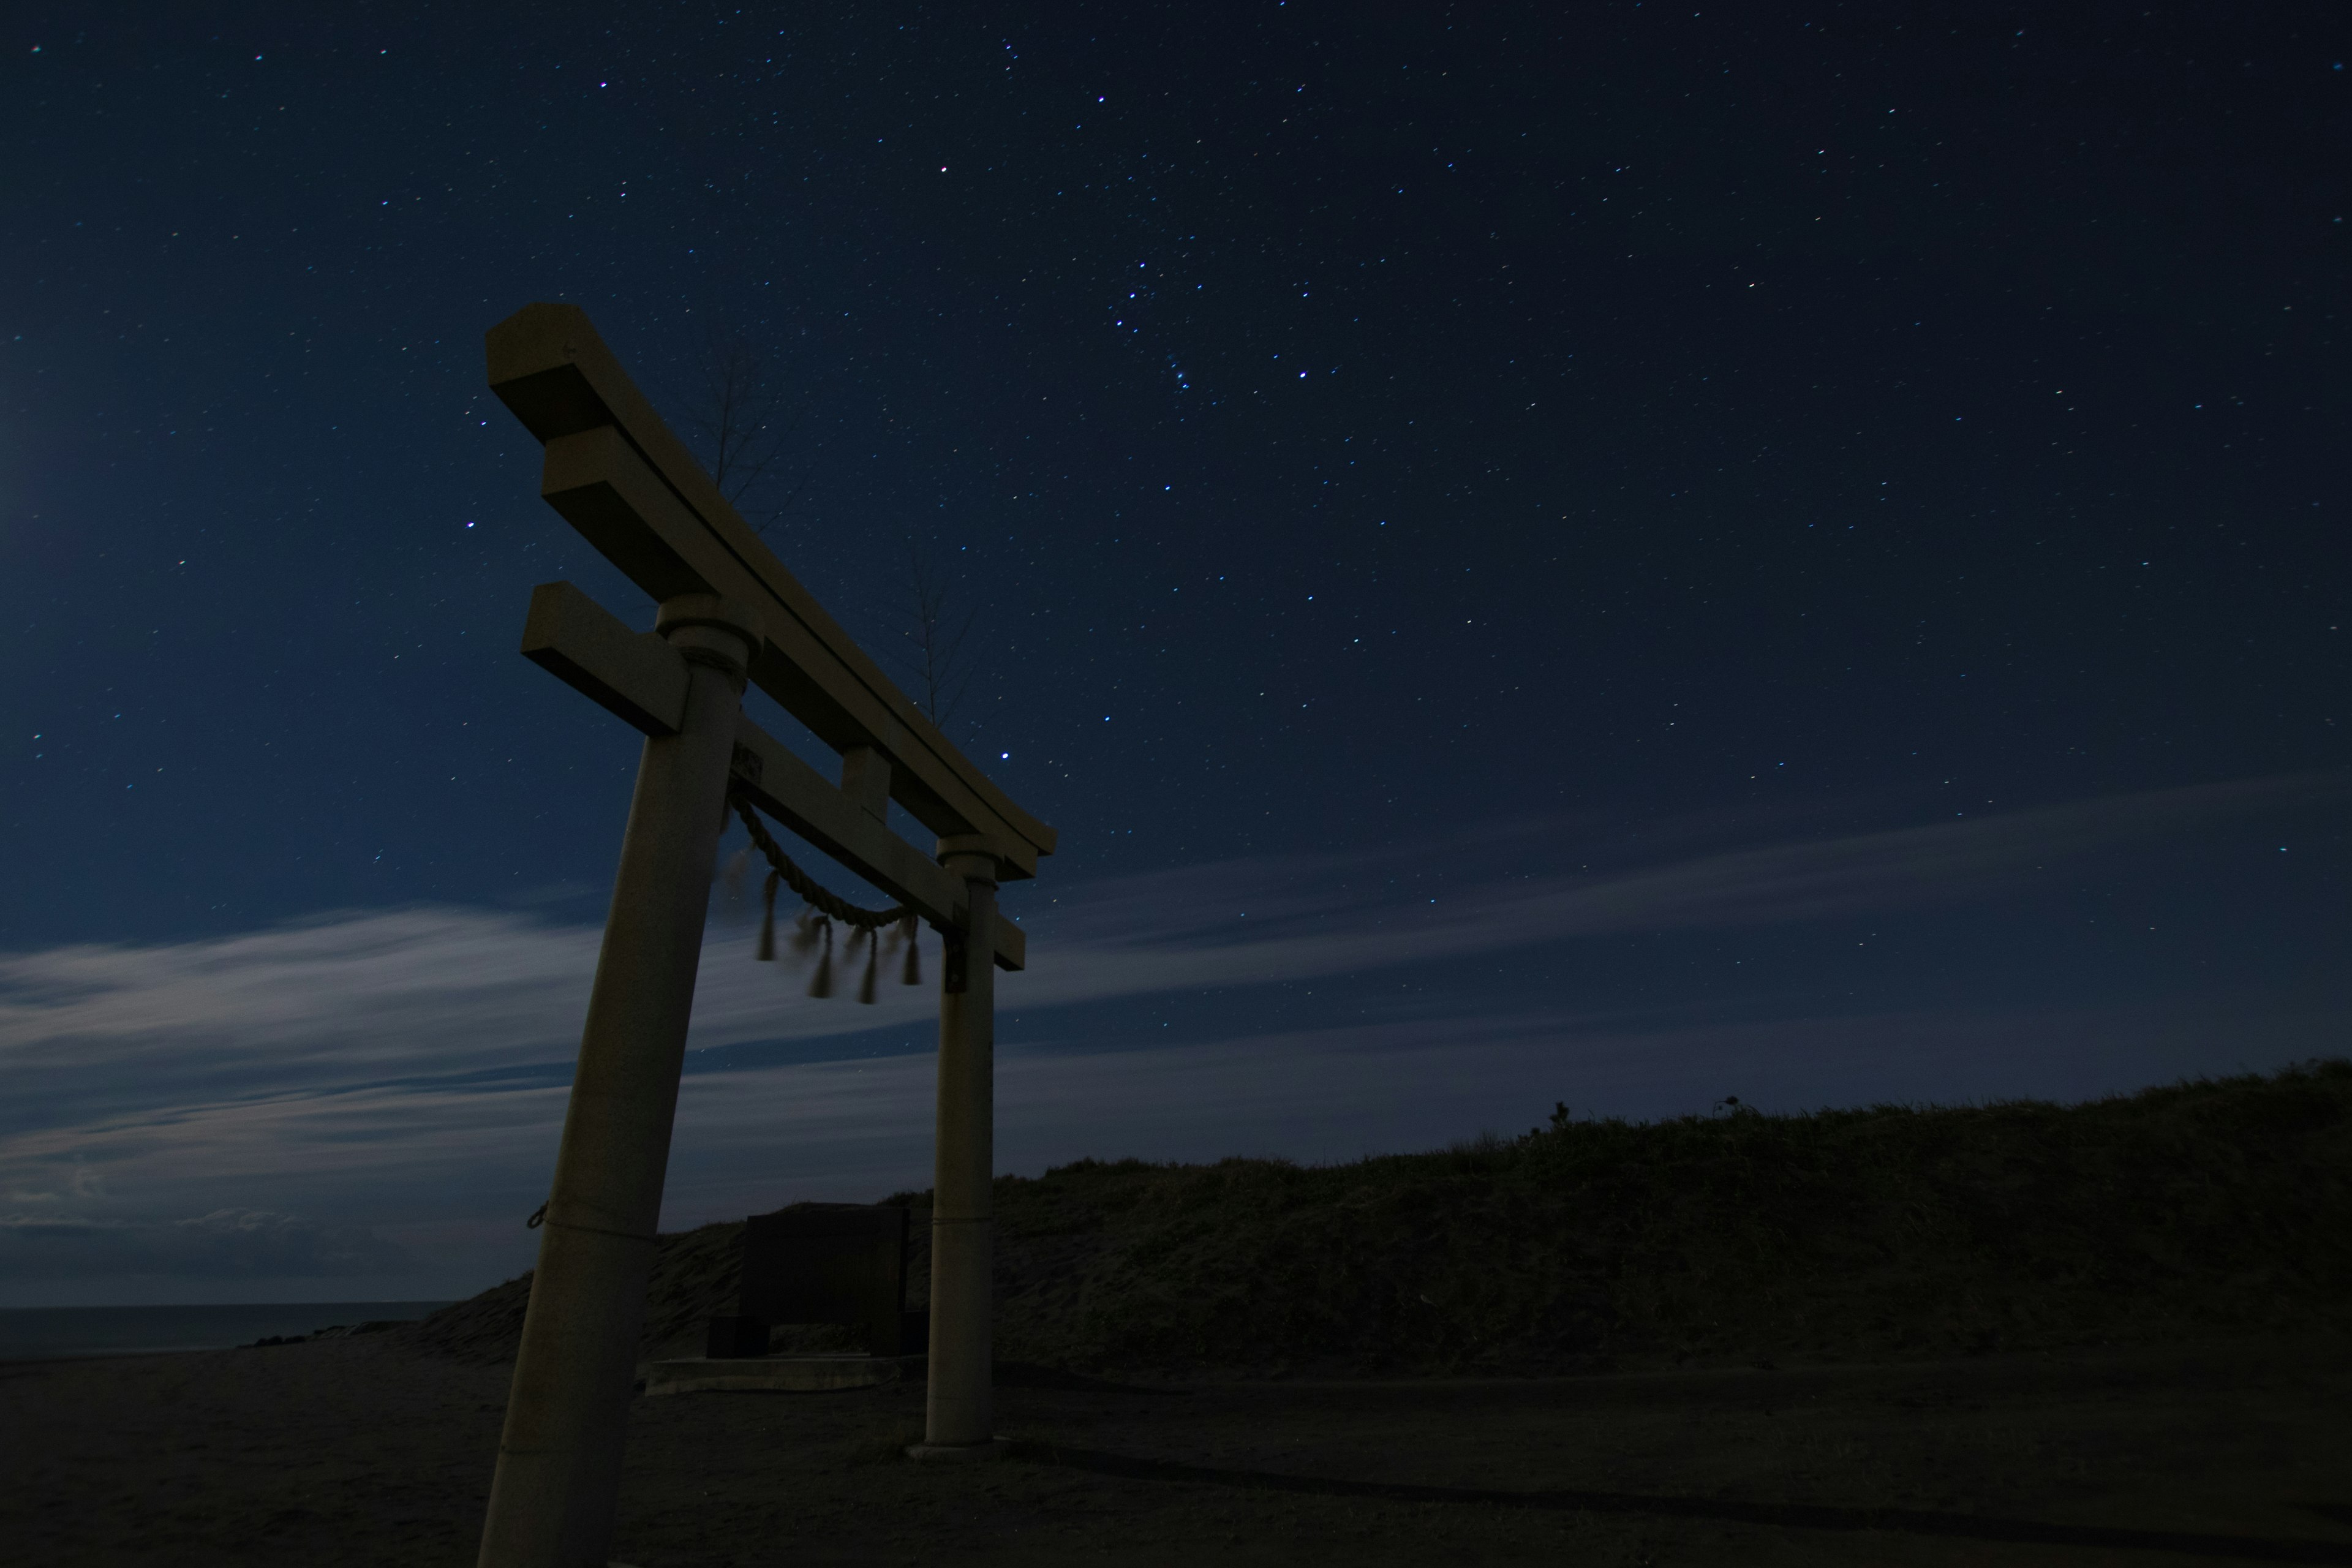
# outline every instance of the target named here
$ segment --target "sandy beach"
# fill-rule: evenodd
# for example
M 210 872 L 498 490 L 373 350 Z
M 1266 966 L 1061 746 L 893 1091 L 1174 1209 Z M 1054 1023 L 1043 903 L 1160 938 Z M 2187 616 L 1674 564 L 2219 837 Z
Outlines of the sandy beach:
M 1016 1457 L 986 1467 L 916 1467 L 898 1456 L 922 1421 L 918 1385 L 820 1394 L 691 1394 L 635 1401 L 619 1535 L 621 1560 L 645 1568 L 728 1563 L 2078 1563 L 2252 1561 L 2352 1563 L 2352 1342 L 2303 1336 L 1868 1365 L 1724 1368 L 1537 1379 L 1220 1382 L 1129 1386 L 1007 1367 L 999 1418 Z M 0 1512 L 7 1559 L 45 1564 L 470 1563 L 507 1394 L 508 1366 L 464 1364 L 382 1336 L 179 1355 L 12 1363 L 0 1368 L 0 1458 L 11 1478 Z

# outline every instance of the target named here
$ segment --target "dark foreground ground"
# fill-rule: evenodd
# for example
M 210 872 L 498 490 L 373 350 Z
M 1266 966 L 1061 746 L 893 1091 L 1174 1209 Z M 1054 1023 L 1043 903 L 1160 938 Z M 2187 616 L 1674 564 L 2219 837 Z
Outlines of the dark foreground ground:
M 919 1386 L 820 1394 L 702 1394 L 637 1400 L 621 1514 L 620 1559 L 646 1567 L 726 1563 L 2165 1563 L 2237 1561 L 2352 1563 L 2352 1339 L 2307 1334 L 1864 1365 L 1664 1371 L 1539 1379 L 1194 1382 L 1179 1393 L 1008 1373 L 998 1422 L 1021 1457 L 988 1467 L 916 1467 L 898 1456 L 921 1426 Z M 510 1370 L 420 1354 L 395 1341 L 330 1340 L 261 1350 L 0 1366 L 0 1562 L 50 1564 L 470 1563 Z

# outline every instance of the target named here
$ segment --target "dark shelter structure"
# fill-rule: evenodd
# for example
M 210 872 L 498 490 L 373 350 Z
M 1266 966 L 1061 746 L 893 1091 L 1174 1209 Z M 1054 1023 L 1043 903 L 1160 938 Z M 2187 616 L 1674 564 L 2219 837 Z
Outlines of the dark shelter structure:
M 893 1205 L 808 1204 L 747 1219 L 742 1238 L 738 1312 L 709 1320 L 706 1355 L 715 1359 L 765 1355 L 772 1328 L 789 1324 L 840 1325 L 858 1331 L 866 1352 L 878 1357 L 923 1353 L 928 1322 L 906 1310 L 908 1210 Z

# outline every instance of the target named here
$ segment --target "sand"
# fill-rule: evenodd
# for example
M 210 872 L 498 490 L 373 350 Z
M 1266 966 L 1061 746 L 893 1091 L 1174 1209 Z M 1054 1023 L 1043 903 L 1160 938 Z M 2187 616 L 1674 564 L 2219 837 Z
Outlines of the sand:
M 2352 1562 L 2352 1342 L 2304 1336 L 1853 1367 L 1736 1368 L 1519 1380 L 1196 1382 L 1181 1390 L 1108 1385 L 1008 1368 L 999 1422 L 1019 1456 L 996 1466 L 914 1467 L 898 1455 L 921 1425 L 919 1386 L 811 1394 L 700 1394 L 639 1399 L 634 1407 L 618 1556 L 643 1568 L 720 1563 L 2149 1563 L 2202 1561 Z M 470 1563 L 510 1369 L 424 1353 L 395 1339 L 344 1339 L 258 1350 L 0 1365 L 0 1560 L 47 1564 Z

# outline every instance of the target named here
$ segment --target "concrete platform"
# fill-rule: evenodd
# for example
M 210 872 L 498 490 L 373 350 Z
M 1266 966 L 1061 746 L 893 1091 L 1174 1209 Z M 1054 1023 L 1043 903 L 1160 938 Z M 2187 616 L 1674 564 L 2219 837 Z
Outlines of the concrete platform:
M 998 1436 L 981 1443 L 963 1445 L 917 1444 L 904 1449 L 908 1459 L 924 1463 L 969 1463 L 992 1461 L 1008 1458 L 1012 1449 L 1010 1440 Z
M 875 1386 L 924 1375 L 925 1357 L 878 1357 L 859 1353 L 836 1354 L 784 1354 L 761 1357 L 715 1359 L 702 1356 L 654 1362 L 646 1369 L 645 1392 L 648 1396 L 701 1392 L 822 1392 Z

